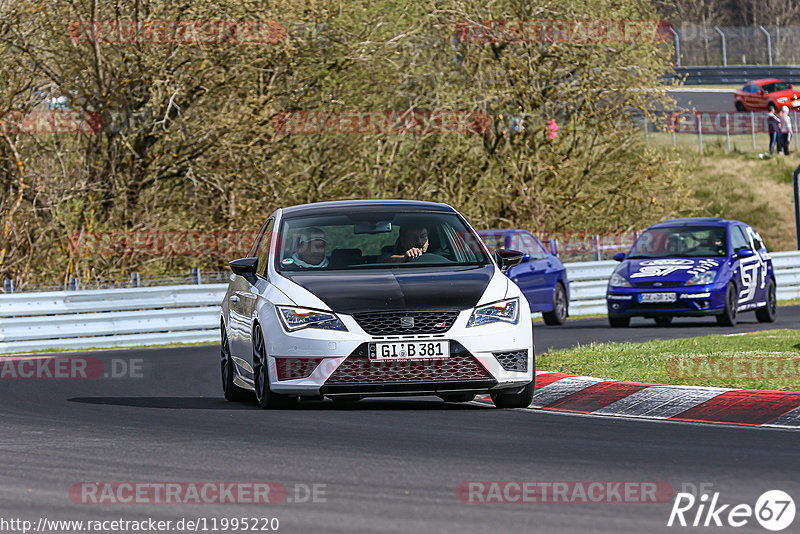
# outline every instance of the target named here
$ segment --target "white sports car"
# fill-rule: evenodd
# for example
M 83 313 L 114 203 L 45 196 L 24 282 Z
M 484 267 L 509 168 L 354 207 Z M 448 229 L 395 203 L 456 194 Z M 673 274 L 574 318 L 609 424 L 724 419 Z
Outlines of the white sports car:
M 502 271 L 522 261 L 522 252 L 498 250 L 492 256 L 470 225 L 449 205 L 424 202 L 388 200 L 322 202 L 276 210 L 263 225 L 247 257 L 230 262 L 233 273 L 221 309 L 221 375 L 225 398 L 234 402 L 252 398 L 252 390 L 261 407 L 291 407 L 300 397 L 351 401 L 370 396 L 435 395 L 449 402 L 468 402 L 480 393 L 489 393 L 497 408 L 528 407 L 533 396 L 535 365 L 529 305 L 519 289 Z

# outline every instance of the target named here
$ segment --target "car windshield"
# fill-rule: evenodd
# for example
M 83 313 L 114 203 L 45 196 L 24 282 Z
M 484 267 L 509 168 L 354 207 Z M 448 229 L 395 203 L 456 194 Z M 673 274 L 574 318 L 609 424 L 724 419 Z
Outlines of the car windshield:
M 478 238 L 455 213 L 388 213 L 384 212 L 356 213 L 348 215 L 310 216 L 283 219 L 276 257 L 276 269 L 282 271 L 359 270 L 415 267 L 435 265 L 462 266 L 486 265 L 489 261 Z
M 710 227 L 679 226 L 675 227 L 663 227 L 646 230 L 638 239 L 627 257 L 628 259 L 647 258 L 702 257 L 723 257 L 727 255 L 727 246 L 726 231 L 724 227 Z
M 765 92 L 769 93 L 777 91 L 787 90 L 791 88 L 790 84 L 785 82 L 776 82 L 763 85 L 763 88 Z

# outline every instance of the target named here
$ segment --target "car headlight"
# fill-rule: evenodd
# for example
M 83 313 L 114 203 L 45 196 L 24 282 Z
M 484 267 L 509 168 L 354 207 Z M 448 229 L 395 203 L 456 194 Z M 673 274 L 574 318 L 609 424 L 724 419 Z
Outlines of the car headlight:
M 333 313 L 303 308 L 293 307 L 277 306 L 278 314 L 285 329 L 289 332 L 300 330 L 306 328 L 347 331 L 347 329 L 340 319 Z
M 519 298 L 514 298 L 475 308 L 467 324 L 467 327 L 477 326 L 497 322 L 505 322 L 513 324 L 517 324 L 519 320 Z
M 691 279 L 687 280 L 684 284 L 685 286 L 689 286 L 704 285 L 713 283 L 717 275 L 717 271 L 710 270 L 705 272 L 694 275 Z
M 782 97 L 776 100 L 778 103 L 782 103 L 788 101 L 788 97 Z
M 611 277 L 609 281 L 609 287 L 632 287 L 630 282 L 623 276 L 615 272 Z

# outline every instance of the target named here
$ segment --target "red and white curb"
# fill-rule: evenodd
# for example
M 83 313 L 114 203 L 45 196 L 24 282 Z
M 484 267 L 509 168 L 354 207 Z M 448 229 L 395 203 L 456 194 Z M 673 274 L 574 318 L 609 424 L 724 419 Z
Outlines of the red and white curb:
M 800 392 L 731 389 L 707 387 L 664 385 L 610 380 L 552 372 L 536 371 L 536 390 L 530 408 L 609 416 L 712 423 L 719 423 L 782 428 L 800 428 Z

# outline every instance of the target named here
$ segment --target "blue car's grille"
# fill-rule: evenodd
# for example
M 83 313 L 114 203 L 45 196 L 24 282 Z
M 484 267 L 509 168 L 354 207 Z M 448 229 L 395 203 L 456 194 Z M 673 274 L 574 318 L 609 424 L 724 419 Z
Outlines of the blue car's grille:
M 644 288 L 658 288 L 663 287 L 665 288 L 678 287 L 682 286 L 683 282 L 675 281 L 658 281 L 654 282 L 632 282 L 633 287 Z

